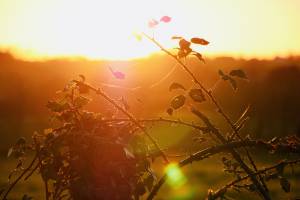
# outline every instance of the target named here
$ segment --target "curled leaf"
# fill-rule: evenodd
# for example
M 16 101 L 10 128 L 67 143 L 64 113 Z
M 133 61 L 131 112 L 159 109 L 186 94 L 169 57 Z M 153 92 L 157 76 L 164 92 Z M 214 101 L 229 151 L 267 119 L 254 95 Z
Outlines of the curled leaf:
M 204 39 L 195 37 L 196 38 L 192 38 L 191 41 L 192 43 L 197 44 L 203 45 L 207 45 L 210 43 Z
M 238 77 L 244 79 L 248 79 L 248 78 L 244 71 L 240 69 L 235 69 L 237 70 L 231 70 L 229 74 L 229 75 Z
M 179 95 L 172 99 L 171 103 L 171 107 L 174 109 L 177 109 L 181 107 L 185 104 L 186 97 L 183 95 Z
M 169 90 L 170 91 L 177 89 L 181 89 L 186 90 L 184 86 L 179 83 L 175 82 L 174 82 L 170 85 Z
M 205 101 L 205 97 L 202 90 L 200 89 L 191 89 L 189 92 L 189 96 L 196 102 L 201 102 Z

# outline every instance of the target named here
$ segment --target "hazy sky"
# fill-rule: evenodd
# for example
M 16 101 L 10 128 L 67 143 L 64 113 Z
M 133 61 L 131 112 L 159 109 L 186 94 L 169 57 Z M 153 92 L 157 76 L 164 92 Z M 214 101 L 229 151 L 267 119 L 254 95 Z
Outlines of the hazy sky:
M 44 57 L 78 55 L 93 58 L 107 58 L 111 59 L 120 58 L 130 58 L 148 55 L 150 53 L 158 49 L 144 39 L 140 43 L 133 37 L 133 33 L 143 31 L 150 34 L 154 32 L 155 38 L 168 47 L 173 47 L 177 44 L 169 38 L 174 35 L 181 35 L 187 37 L 197 36 L 203 37 L 211 42 L 210 46 L 198 49 L 209 55 L 229 55 L 249 57 L 271 57 L 276 55 L 283 56 L 294 54 L 300 54 L 300 0 L 150 0 L 61 0 L 0 0 L 0 48 L 8 49 L 25 58 L 39 58 Z M 160 24 L 156 29 L 148 29 L 147 24 L 150 19 L 157 19 L 165 15 L 172 16 L 172 21 L 167 24 Z

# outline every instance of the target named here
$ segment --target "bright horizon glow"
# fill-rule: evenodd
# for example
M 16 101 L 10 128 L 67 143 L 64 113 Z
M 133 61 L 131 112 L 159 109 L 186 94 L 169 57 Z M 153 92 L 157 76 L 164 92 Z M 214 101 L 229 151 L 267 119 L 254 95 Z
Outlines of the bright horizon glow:
M 160 50 L 144 38 L 140 43 L 134 38 L 133 33 L 142 31 L 151 34 L 153 30 L 147 27 L 147 22 L 153 18 L 158 20 L 162 16 L 167 15 L 172 17 L 172 21 L 167 24 L 162 24 L 154 29 L 156 39 L 168 48 L 176 47 L 176 42 L 169 38 L 174 35 L 180 35 L 188 38 L 195 36 L 203 37 L 211 42 L 209 46 L 199 48 L 203 53 L 210 56 L 225 55 L 239 57 L 246 57 L 271 58 L 275 56 L 286 56 L 300 54 L 300 11 L 300 0 L 267 0 L 263 1 L 257 0 L 246 1 L 232 0 L 221 1 L 207 0 L 118 0 L 76 0 L 0 0 L 0 50 L 7 50 L 19 57 L 31 60 L 47 58 L 76 56 L 94 59 L 128 59 L 144 57 Z

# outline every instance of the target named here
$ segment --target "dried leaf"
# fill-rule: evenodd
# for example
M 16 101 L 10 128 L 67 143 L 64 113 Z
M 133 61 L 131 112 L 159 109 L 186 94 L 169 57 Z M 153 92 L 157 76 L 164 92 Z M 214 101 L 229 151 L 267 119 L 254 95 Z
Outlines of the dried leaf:
M 229 75 L 237 77 L 244 79 L 248 79 L 248 78 L 244 71 L 240 69 L 235 69 L 237 70 L 231 70 L 229 74 Z
M 169 90 L 170 91 L 177 89 L 181 89 L 186 90 L 184 86 L 179 83 L 175 82 L 174 82 L 170 85 Z
M 185 100 L 186 100 L 185 96 L 181 95 L 177 96 L 174 98 L 173 99 L 171 102 L 171 106 L 173 109 L 177 109 L 181 107 L 185 104 Z
M 192 43 L 197 44 L 203 45 L 207 45 L 210 43 L 204 39 L 195 37 L 196 38 L 192 38 L 191 41 Z

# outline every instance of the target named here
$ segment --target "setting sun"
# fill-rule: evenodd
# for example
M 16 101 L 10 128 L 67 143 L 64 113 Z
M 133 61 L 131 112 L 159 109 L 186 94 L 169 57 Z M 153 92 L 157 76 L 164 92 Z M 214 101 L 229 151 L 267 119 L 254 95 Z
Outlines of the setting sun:
M 0 4 L 1 17 L 0 22 L 0 47 L 24 58 L 34 59 L 54 57 L 77 56 L 95 59 L 128 59 L 146 56 L 158 50 L 146 40 L 139 42 L 134 38 L 134 33 L 144 31 L 154 36 L 170 49 L 176 45 L 169 38 L 174 35 L 193 36 L 192 33 L 208 39 L 211 43 L 205 50 L 208 55 L 222 55 L 268 57 L 277 55 L 281 56 L 300 53 L 300 38 L 299 15 L 300 2 L 295 0 L 282 1 L 278 0 L 267 0 L 262 3 L 258 0 L 250 1 L 239 1 L 235 0 L 225 1 L 191 0 L 187 1 L 173 0 L 160 1 L 136 0 L 120 1 L 116 0 L 104 1 L 89 0 L 85 1 L 61 0 L 24 0 L 20 1 L 2 0 Z M 172 17 L 171 23 L 163 24 L 151 29 L 147 26 L 149 21 L 153 19 L 157 20 L 164 15 Z

